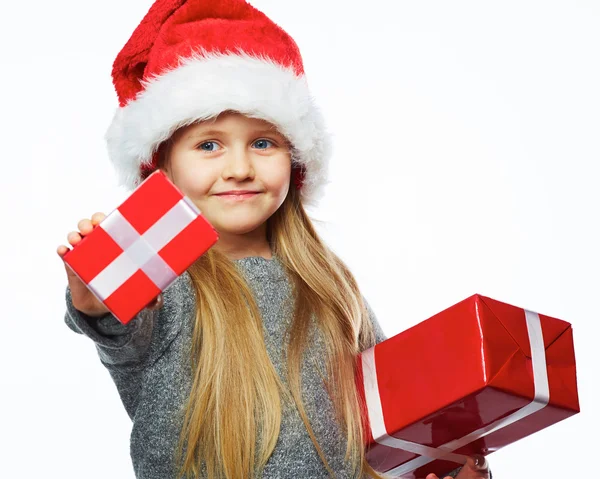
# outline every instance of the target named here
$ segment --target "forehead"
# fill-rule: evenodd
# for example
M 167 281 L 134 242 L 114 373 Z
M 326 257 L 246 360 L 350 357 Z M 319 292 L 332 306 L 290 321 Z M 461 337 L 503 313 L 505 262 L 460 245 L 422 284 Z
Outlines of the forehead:
M 180 129 L 178 136 L 184 139 L 193 137 L 208 131 L 226 133 L 241 132 L 254 134 L 261 133 L 268 133 L 278 135 L 285 139 L 285 136 L 278 130 L 277 126 L 263 119 L 250 117 L 236 112 L 225 112 L 213 118 L 193 123 Z

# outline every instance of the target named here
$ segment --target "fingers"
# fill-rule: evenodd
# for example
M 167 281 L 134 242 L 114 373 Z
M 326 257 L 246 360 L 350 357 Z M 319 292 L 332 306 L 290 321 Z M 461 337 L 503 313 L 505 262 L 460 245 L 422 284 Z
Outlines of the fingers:
M 489 464 L 487 460 L 483 455 L 475 454 L 467 457 L 467 461 L 464 468 L 468 468 L 471 472 L 472 476 L 481 479 L 490 479 L 491 476 L 489 468 Z
M 95 227 L 107 216 L 101 212 L 97 212 L 92 215 L 91 219 L 83 219 L 79 221 L 77 226 L 80 231 L 72 231 L 68 233 L 67 238 L 68 243 L 72 246 L 76 245 L 87 235 L 92 232 Z M 56 252 L 61 258 L 70 250 L 68 246 L 64 245 L 58 245 Z
M 159 294 L 156 298 L 147 305 L 147 309 L 156 310 L 161 308 L 163 304 L 163 298 L 162 294 Z
M 489 470 L 489 464 L 486 458 L 483 455 L 475 454 L 471 456 L 467 456 L 466 464 L 460 469 L 456 478 L 473 479 L 491 479 L 491 474 Z M 424 479 L 439 479 L 438 475 L 431 473 Z M 452 476 L 446 476 L 442 479 L 452 479 Z
M 92 232 L 94 227 L 92 220 L 86 218 L 79 221 L 78 226 L 79 231 L 82 236 L 84 236 Z
M 67 235 L 67 239 L 70 245 L 74 246 L 81 241 L 82 237 L 78 232 L 72 231 Z M 69 247 L 63 244 L 62 244 L 57 247 L 56 251 L 58 255 L 62 258 L 66 253 L 70 251 Z
M 106 216 L 105 214 L 101 212 L 96 212 L 98 213 L 94 213 L 91 218 L 91 221 L 94 226 L 98 225 Z
M 488 462 L 486 458 L 482 455 L 476 454 L 467 458 L 467 462 L 472 469 L 479 472 L 487 472 L 489 468 Z
M 103 212 L 97 212 L 92 215 L 91 219 L 86 218 L 79 221 L 78 226 L 79 232 L 72 232 L 68 234 L 75 242 L 79 242 L 83 236 L 85 236 L 93 231 L 94 227 L 98 225 L 106 216 Z

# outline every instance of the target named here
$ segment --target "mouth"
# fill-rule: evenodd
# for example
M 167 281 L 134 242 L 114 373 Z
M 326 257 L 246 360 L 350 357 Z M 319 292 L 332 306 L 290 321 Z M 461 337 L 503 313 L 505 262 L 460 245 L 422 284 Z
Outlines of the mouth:
M 214 195 L 220 198 L 225 200 L 234 201 L 242 201 L 250 199 L 255 197 L 259 195 L 261 193 L 255 192 L 251 193 L 235 194 L 220 194 Z

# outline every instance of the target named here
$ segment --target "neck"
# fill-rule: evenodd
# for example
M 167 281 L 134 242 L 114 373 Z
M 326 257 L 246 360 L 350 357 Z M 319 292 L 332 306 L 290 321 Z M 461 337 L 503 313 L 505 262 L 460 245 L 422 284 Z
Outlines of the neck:
M 268 259 L 272 259 L 272 252 L 269 244 L 266 238 L 266 224 L 246 234 L 234 234 L 226 232 L 219 232 L 219 239 L 213 247 L 217 249 L 231 260 L 241 259 L 250 256 L 259 256 Z

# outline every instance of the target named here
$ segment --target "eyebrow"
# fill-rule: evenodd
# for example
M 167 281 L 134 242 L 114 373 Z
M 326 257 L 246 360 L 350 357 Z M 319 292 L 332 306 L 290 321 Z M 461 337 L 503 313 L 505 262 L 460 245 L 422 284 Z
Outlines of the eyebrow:
M 216 129 L 211 129 L 209 130 L 202 130 L 195 132 L 190 133 L 184 137 L 184 140 L 192 140 L 200 137 L 209 136 L 227 135 L 230 133 L 228 131 Z M 266 135 L 273 135 L 281 137 L 283 140 L 287 141 L 286 137 L 276 129 L 261 129 L 259 130 L 253 130 L 252 134 L 257 136 Z

